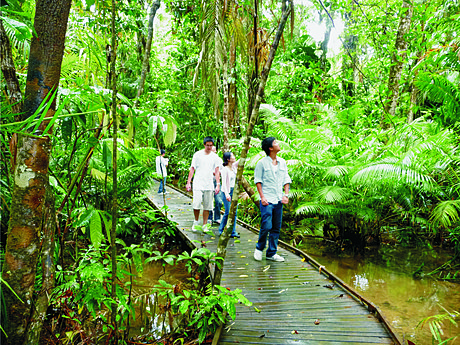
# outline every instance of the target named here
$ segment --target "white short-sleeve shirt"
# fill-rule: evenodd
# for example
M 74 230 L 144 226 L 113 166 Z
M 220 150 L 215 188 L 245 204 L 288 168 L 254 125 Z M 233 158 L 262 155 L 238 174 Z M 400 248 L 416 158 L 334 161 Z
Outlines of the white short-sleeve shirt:
M 208 153 L 210 154 L 206 154 L 204 149 L 195 153 L 192 159 L 191 167 L 195 168 L 195 174 L 193 180 L 193 190 L 214 190 L 213 175 L 215 168 L 219 166 L 221 161 L 217 154 L 213 152 Z

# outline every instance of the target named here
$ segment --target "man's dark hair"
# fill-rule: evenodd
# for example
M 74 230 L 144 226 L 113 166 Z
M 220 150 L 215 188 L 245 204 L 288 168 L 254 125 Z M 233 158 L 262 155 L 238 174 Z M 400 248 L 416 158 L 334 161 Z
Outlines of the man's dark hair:
M 165 154 L 165 150 L 163 149 L 161 149 L 160 152 L 161 155 Z
M 265 151 L 266 155 L 268 156 L 270 153 L 270 148 L 273 147 L 273 141 L 277 140 L 276 139 L 275 137 L 267 137 L 269 138 L 265 138 L 262 142 L 262 150 Z
M 203 143 L 205 146 L 207 142 L 212 142 L 214 146 L 214 141 L 213 137 L 209 136 L 208 136 L 204 138 Z

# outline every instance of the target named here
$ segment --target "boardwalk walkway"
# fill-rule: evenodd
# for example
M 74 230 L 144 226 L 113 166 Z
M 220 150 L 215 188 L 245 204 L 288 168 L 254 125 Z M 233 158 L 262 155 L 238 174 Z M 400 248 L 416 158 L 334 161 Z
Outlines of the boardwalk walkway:
M 227 252 L 221 285 L 234 289 L 239 288 L 248 299 L 253 302 L 253 307 L 238 306 L 236 321 L 230 321 L 222 331 L 219 344 L 267 344 L 271 345 L 284 344 L 401 344 L 371 303 L 357 296 L 353 296 L 353 291 L 330 273 L 307 255 L 291 247 L 279 248 L 278 253 L 287 261 L 280 263 L 263 260 L 259 263 L 252 258 L 258 235 L 252 231 L 238 224 L 237 229 L 241 236 L 239 240 L 230 239 Z M 196 245 L 204 240 L 210 250 L 215 251 L 218 243 L 218 227 L 211 228 L 215 236 L 211 236 L 200 232 L 192 232 L 193 213 L 189 196 L 170 187 L 166 196 L 166 204 L 169 208 L 167 214 L 168 218 L 175 222 L 181 233 L 188 242 Z M 148 197 L 159 209 L 164 205 L 163 195 L 157 195 L 155 187 Z

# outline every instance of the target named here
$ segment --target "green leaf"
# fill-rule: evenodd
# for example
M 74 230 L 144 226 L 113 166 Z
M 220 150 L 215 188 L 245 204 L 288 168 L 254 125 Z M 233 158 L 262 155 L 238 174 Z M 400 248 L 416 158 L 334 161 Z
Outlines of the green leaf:
M 179 310 L 181 314 L 185 314 L 188 310 L 189 304 L 190 306 L 190 301 L 188 300 L 184 300 L 180 303 Z
M 166 146 L 170 146 L 175 143 L 176 139 L 177 130 L 177 126 L 175 122 L 174 123 L 172 119 L 166 117 L 165 121 L 166 129 L 164 137 L 164 141 Z
M 103 239 L 102 229 L 102 225 L 99 213 L 98 212 L 94 212 L 91 218 L 90 225 L 90 235 L 91 241 L 96 250 L 99 249 Z

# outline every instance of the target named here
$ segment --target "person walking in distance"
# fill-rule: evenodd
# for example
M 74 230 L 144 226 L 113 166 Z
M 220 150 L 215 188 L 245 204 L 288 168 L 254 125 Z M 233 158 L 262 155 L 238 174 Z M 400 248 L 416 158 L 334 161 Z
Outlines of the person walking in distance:
M 266 259 L 281 262 L 285 261 L 283 257 L 277 254 L 278 243 L 282 221 L 283 204 L 287 204 L 289 200 L 289 191 L 291 179 L 288 173 L 287 165 L 285 160 L 277 156 L 280 150 L 280 146 L 274 137 L 268 137 L 262 141 L 262 149 L 267 155 L 257 163 L 254 174 L 254 179 L 260 198 L 261 226 L 260 228 L 259 237 L 254 254 L 254 258 L 257 262 L 262 260 L 263 250 L 265 249 L 268 235 L 268 248 L 266 254 Z
M 219 232 L 221 235 L 227 223 L 228 218 L 235 184 L 237 168 L 238 164 L 232 152 L 225 152 L 223 155 L 223 167 L 221 170 L 221 178 L 222 182 L 221 197 L 224 203 L 225 213 L 219 228 Z M 236 222 L 237 212 L 236 210 L 232 232 L 230 238 L 240 238 L 240 235 L 236 231 Z
M 221 216 L 220 210 L 221 210 L 223 202 L 221 195 L 221 193 L 218 193 L 214 195 L 214 208 L 209 213 L 208 219 L 208 223 L 211 223 L 212 225 L 216 224 L 220 224 Z M 223 167 L 222 165 L 223 161 L 219 156 L 218 158 L 219 162 L 219 166 L 220 172 Z M 213 174 L 213 180 L 214 188 L 216 188 L 216 180 L 214 172 Z M 213 152 L 217 154 L 217 151 L 216 146 L 213 145 L 212 149 L 212 153 Z
M 156 170 L 157 174 L 161 175 L 160 187 L 159 188 L 158 192 L 159 194 L 164 193 L 166 193 L 165 186 L 166 185 L 167 171 L 166 167 L 168 166 L 169 162 L 169 161 L 165 156 L 165 151 L 166 150 L 162 149 L 160 151 L 160 155 L 156 157 Z
M 192 227 L 192 231 L 195 231 L 199 229 L 199 219 L 201 204 L 203 207 L 203 225 L 202 230 L 205 231 L 209 230 L 210 225 L 207 223 L 209 212 L 213 207 L 213 193 L 217 194 L 220 190 L 220 170 L 219 172 L 220 159 L 216 153 L 212 152 L 212 147 L 214 144 L 214 139 L 209 136 L 203 139 L 204 149 L 196 152 L 193 156 L 191 165 L 186 185 L 186 190 L 188 191 L 192 190 L 191 180 L 193 176 L 193 198 L 192 205 L 195 219 Z M 216 179 L 216 185 L 215 190 L 213 183 L 213 171 Z

